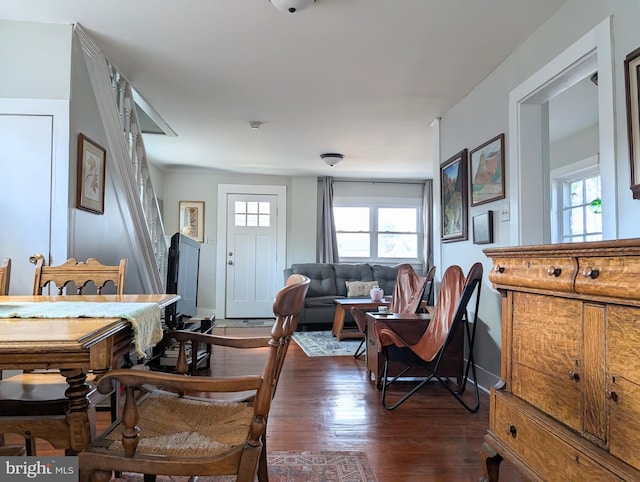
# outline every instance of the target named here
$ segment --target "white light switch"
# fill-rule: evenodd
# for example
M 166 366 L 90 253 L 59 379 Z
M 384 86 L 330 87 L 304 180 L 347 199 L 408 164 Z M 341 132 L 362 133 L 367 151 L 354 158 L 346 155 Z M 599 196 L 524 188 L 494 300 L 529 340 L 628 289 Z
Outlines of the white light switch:
M 501 206 L 500 211 L 500 222 L 509 221 L 510 217 L 509 205 L 510 204 L 506 203 Z

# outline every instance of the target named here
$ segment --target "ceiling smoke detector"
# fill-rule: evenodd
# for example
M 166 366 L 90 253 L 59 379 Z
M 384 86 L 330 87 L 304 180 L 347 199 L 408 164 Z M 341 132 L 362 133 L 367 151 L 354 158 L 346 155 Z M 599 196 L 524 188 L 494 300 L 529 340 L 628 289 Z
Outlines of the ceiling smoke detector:
M 276 8 L 280 10 L 285 12 L 294 13 L 307 7 L 313 4 L 317 0 L 269 0 Z
M 326 154 L 321 154 L 320 157 L 327 165 L 332 166 L 340 162 L 344 159 L 344 155 L 337 153 L 324 153 Z

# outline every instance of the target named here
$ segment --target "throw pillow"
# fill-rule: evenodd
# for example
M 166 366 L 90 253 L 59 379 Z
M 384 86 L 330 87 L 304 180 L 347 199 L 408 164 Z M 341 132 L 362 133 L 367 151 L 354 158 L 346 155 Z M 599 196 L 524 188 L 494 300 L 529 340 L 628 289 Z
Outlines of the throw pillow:
M 346 281 L 347 296 L 348 298 L 357 297 L 370 296 L 370 290 L 375 287 L 378 287 L 379 285 L 377 281 L 371 281 L 367 282 L 359 281 Z

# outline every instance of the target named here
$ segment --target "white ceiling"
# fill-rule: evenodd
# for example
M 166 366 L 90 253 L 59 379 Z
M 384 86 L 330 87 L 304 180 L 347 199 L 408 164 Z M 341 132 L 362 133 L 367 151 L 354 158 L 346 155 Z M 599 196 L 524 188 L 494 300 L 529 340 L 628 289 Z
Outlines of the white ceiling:
M 433 172 L 430 122 L 449 110 L 567 1 L 563 0 L 322 0 L 292 15 L 278 10 L 266 0 L 0 0 L 0 19 L 81 24 L 178 136 L 146 135 L 144 139 L 149 161 L 166 168 L 193 166 L 245 173 L 288 175 L 330 175 L 341 178 L 430 178 Z M 318 156 L 326 152 L 344 153 L 346 159 L 334 167 L 326 166 Z M 250 120 L 265 123 L 260 130 L 249 129 Z

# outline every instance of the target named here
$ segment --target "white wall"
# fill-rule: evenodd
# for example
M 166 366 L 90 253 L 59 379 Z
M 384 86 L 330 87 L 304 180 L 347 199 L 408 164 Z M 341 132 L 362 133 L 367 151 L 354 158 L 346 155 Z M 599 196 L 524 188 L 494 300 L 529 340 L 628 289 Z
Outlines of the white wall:
M 582 130 L 574 134 L 558 140 L 550 145 L 550 170 L 570 165 L 598 154 L 599 145 L 598 140 L 598 126 L 597 125 Z
M 528 39 L 502 64 L 453 108 L 441 117 L 441 163 L 463 148 L 472 149 L 498 134 L 508 132 L 508 93 L 610 15 L 613 15 L 612 31 L 614 38 L 614 69 L 617 154 L 617 167 L 619 220 L 629 219 L 639 206 L 632 198 L 629 188 L 630 179 L 626 127 L 623 62 L 626 55 L 640 46 L 640 6 L 638 2 L 629 0 L 570 0 L 556 14 Z M 475 261 L 482 261 L 485 268 L 485 278 L 479 316 L 482 322 L 478 329 L 478 345 L 476 360 L 480 368 L 479 378 L 485 387 L 499 376 L 501 335 L 500 300 L 498 293 L 492 289 L 486 275 L 492 264 L 482 251 L 483 245 L 474 245 L 470 241 L 442 244 L 441 259 L 434 262 L 443 266 L 459 263 L 466 271 Z M 491 246 L 501 246 L 509 243 L 509 221 L 500 222 L 499 215 L 494 225 L 495 243 Z M 621 238 L 640 236 L 640 226 L 636 223 L 619 222 Z M 469 221 L 474 214 L 500 209 L 505 201 L 497 201 L 469 209 Z M 439 196 L 435 195 L 435 209 L 439 211 Z M 507 154 L 512 139 L 505 138 Z M 506 177 L 508 181 L 509 162 L 506 158 Z M 434 183 L 440 183 L 436 174 Z M 505 188 L 509 197 L 509 185 Z
M 0 70 L 0 97 L 13 98 L 58 99 L 70 99 L 70 86 L 72 25 L 30 23 L 0 20 Z
M 315 262 L 316 200 L 317 178 L 295 178 L 276 176 L 236 174 L 220 171 L 197 171 L 165 171 L 163 178 L 164 227 L 168 236 L 178 231 L 178 209 L 179 201 L 205 201 L 204 230 L 205 242 L 201 245 L 198 293 L 198 317 L 215 311 L 216 273 L 216 245 L 218 241 L 217 226 L 217 206 L 218 184 L 227 184 L 287 186 L 289 217 L 287 221 L 287 267 L 293 262 Z

